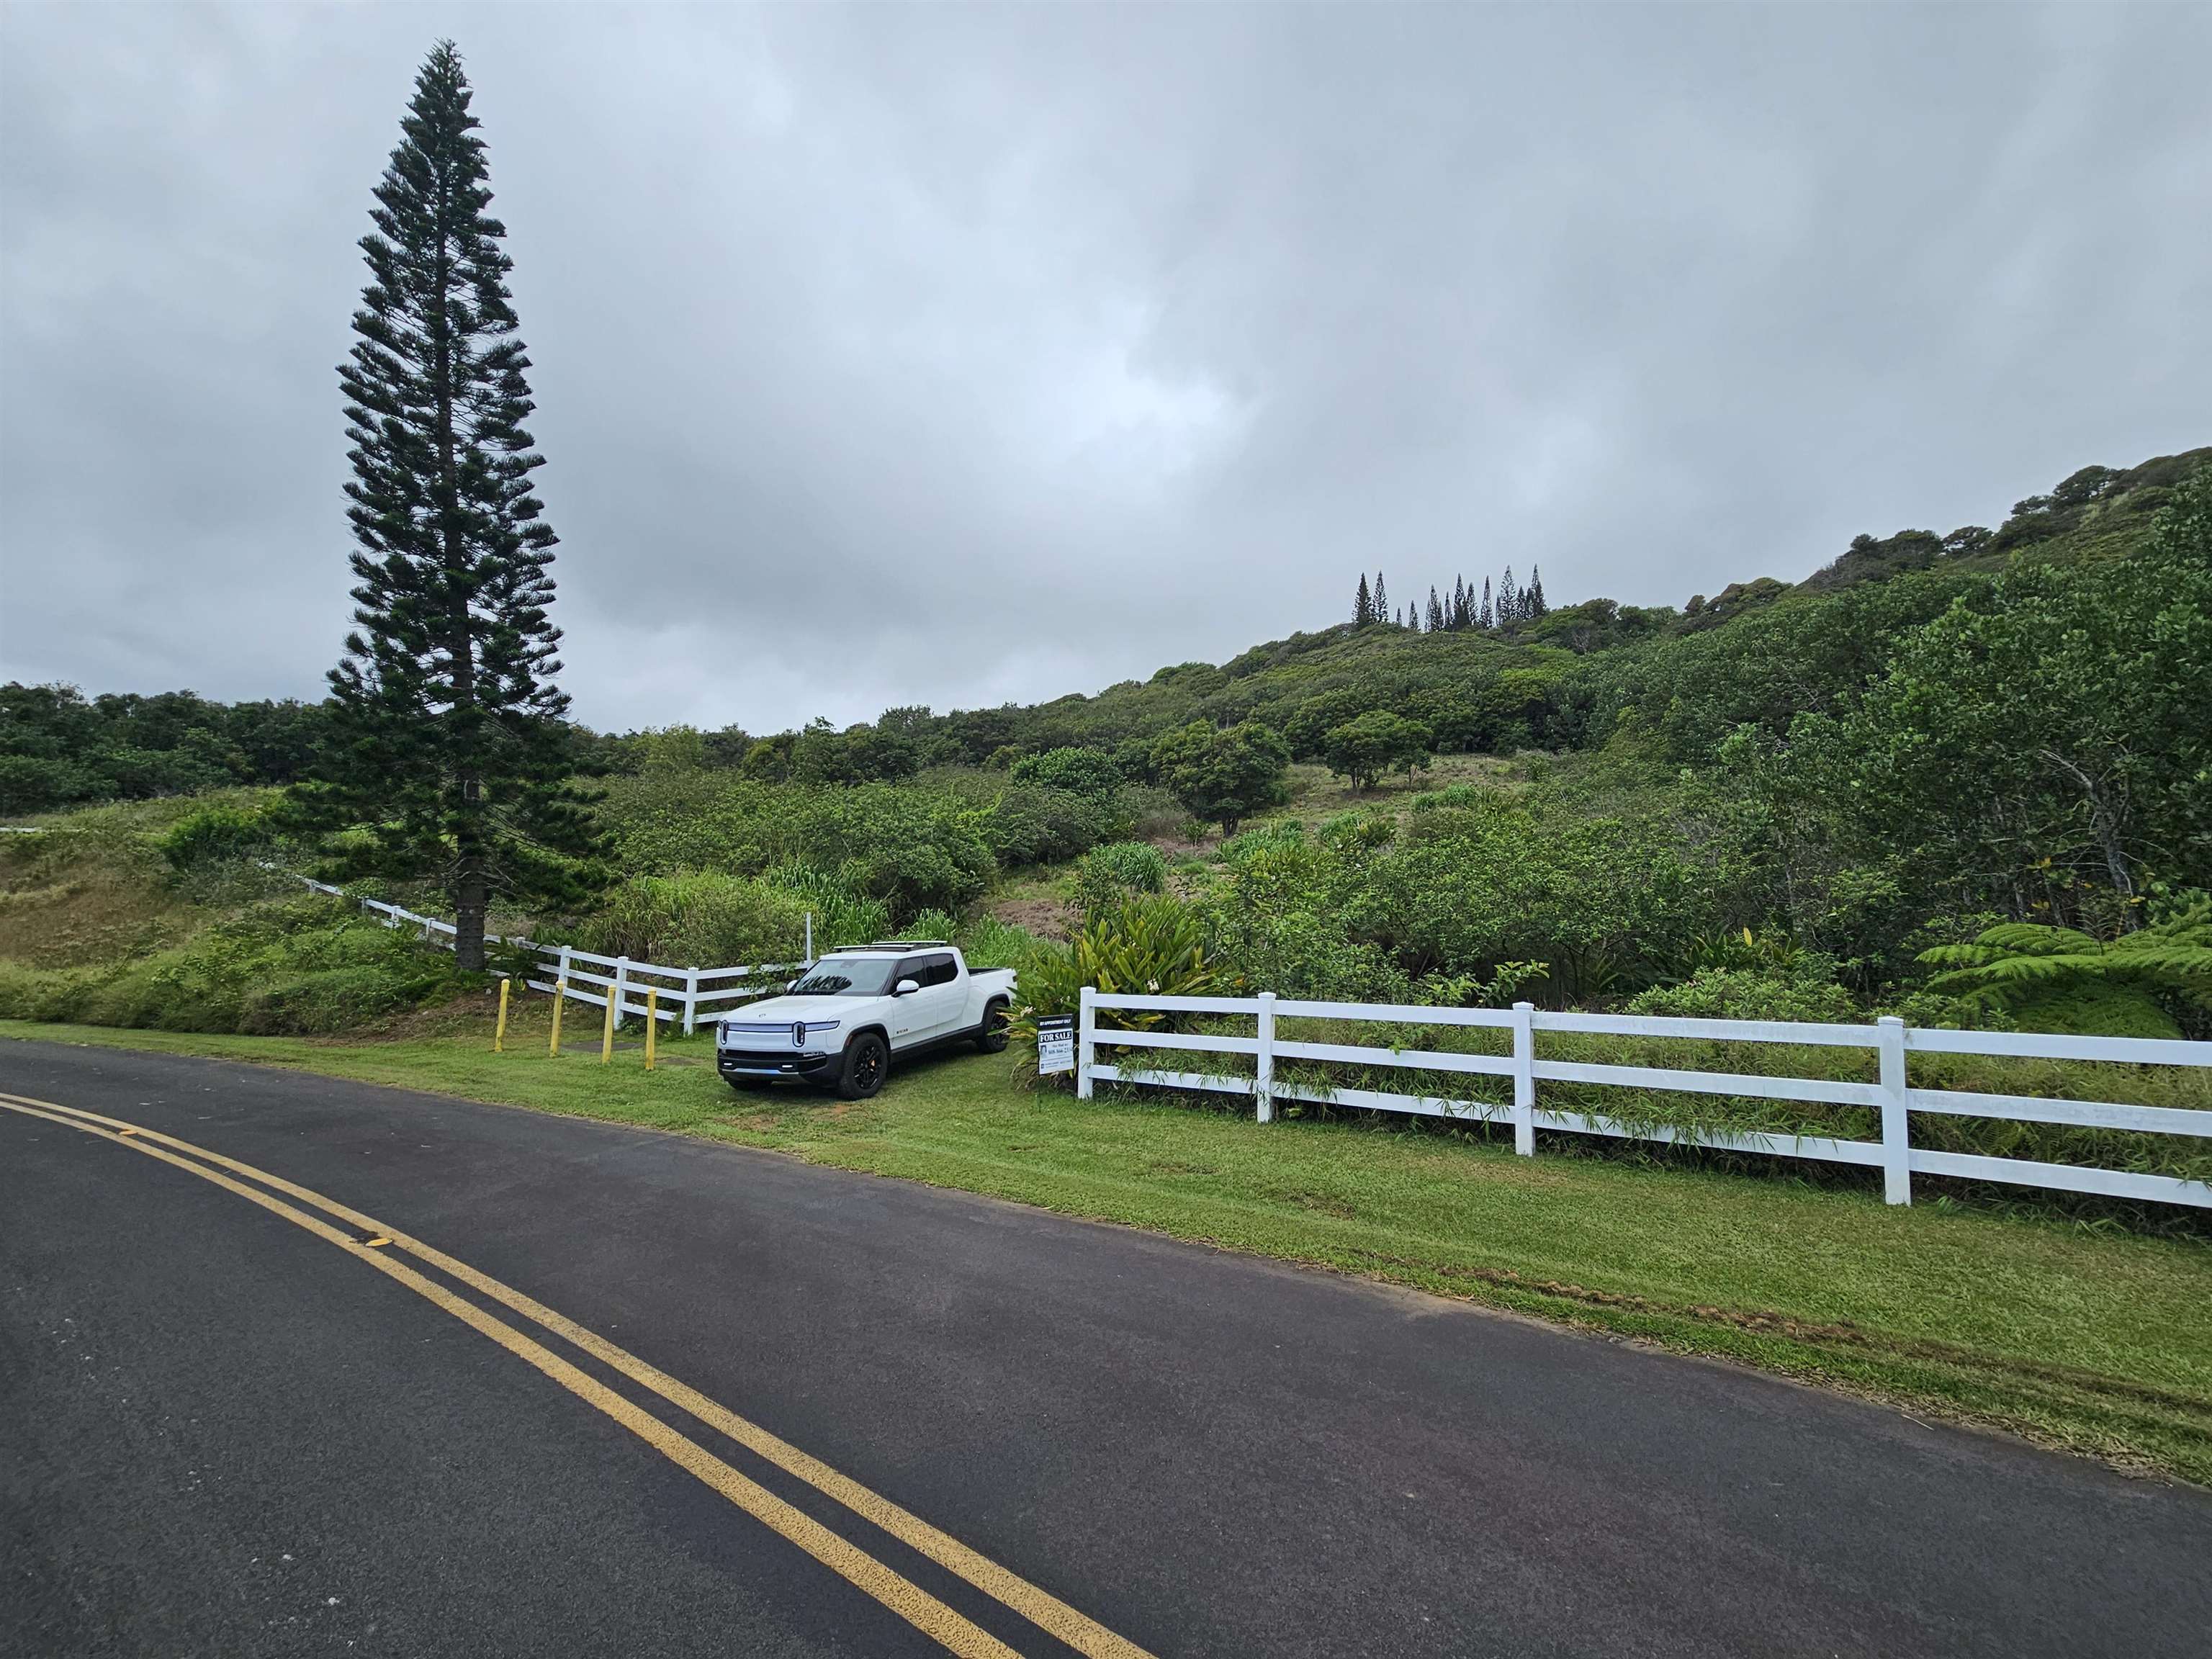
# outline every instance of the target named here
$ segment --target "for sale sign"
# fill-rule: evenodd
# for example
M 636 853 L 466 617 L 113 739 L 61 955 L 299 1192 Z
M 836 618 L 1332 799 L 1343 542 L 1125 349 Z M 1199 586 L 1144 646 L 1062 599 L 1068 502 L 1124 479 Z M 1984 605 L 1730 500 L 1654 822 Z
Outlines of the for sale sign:
M 1075 1070 L 1075 1017 L 1071 1015 L 1040 1017 L 1037 1022 L 1038 1074 L 1042 1075 Z

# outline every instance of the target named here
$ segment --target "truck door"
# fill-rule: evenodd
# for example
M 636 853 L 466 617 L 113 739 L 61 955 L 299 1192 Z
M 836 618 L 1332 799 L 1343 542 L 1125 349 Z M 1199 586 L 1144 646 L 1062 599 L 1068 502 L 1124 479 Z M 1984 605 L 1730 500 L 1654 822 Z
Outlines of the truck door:
M 954 957 L 949 952 L 931 952 L 902 960 L 892 983 L 911 978 L 921 987 L 916 993 L 896 1000 L 894 1005 L 894 1047 L 904 1047 L 944 1036 L 957 1029 L 965 1012 L 963 988 Z

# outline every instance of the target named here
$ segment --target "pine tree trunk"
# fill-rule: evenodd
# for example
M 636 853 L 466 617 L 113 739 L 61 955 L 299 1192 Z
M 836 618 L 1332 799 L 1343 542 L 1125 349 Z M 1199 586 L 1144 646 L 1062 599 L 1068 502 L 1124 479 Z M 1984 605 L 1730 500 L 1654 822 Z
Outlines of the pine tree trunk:
M 447 718 L 455 726 L 465 750 L 482 739 L 476 729 L 474 639 L 465 576 L 468 552 L 460 524 L 460 489 L 454 424 L 454 340 L 448 291 L 452 266 L 448 246 L 441 235 L 436 258 L 436 283 L 432 336 L 439 473 L 437 483 L 441 540 L 452 594 L 447 645 L 453 702 Z M 483 939 L 488 898 L 484 851 L 478 832 L 482 810 L 481 781 L 471 768 L 453 781 L 453 832 L 459 856 L 453 896 L 456 912 L 456 962 L 464 971 L 482 971 L 485 966 Z M 440 201 L 441 219 L 450 204 Z
M 457 966 L 465 971 L 481 971 L 486 967 L 485 935 L 488 903 L 488 886 L 480 857 L 472 854 L 465 856 L 454 888 L 456 908 L 455 952 Z

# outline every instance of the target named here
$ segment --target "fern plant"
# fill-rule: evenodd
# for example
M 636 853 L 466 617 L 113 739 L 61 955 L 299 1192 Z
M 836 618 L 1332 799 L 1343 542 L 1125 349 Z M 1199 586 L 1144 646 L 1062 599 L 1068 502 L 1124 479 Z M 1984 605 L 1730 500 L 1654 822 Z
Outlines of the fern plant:
M 2008 924 L 1984 931 L 1973 942 L 1939 946 L 1921 953 L 1919 962 L 1948 969 L 1935 977 L 1929 987 L 1973 1005 L 2001 1010 L 2027 1028 L 2092 1035 L 2172 1037 L 2182 1035 L 2163 999 L 2172 999 L 2212 1012 L 2212 900 L 2199 899 L 2148 927 L 2107 942 L 2074 929 L 2033 924 Z

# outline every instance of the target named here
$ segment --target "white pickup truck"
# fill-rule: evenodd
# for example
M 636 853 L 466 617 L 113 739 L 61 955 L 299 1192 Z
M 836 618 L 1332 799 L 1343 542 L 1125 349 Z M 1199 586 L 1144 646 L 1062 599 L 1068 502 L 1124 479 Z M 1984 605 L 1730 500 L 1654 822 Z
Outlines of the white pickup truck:
M 872 1097 L 886 1079 L 893 1058 L 963 1042 L 986 1053 L 1003 1051 L 1015 975 L 1012 969 L 970 972 L 959 951 L 940 941 L 888 941 L 824 955 L 781 995 L 746 1006 L 718 1023 L 717 1061 L 721 1076 L 737 1089 L 764 1087 L 782 1078 L 828 1084 L 847 1100 Z

